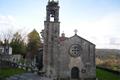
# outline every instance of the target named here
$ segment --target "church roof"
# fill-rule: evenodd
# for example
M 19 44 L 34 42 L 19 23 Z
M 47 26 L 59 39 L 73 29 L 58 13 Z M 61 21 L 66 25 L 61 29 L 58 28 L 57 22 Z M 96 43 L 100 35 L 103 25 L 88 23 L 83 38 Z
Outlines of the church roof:
M 93 45 L 95 45 L 95 44 L 83 38 L 76 34 L 75 35 L 69 38 L 70 39 L 74 37 L 77 37 Z
M 75 35 L 71 37 L 67 38 L 69 37 L 65 37 L 65 33 L 63 33 L 62 33 L 60 38 L 59 36 L 59 41 L 62 42 L 72 38 L 77 37 L 93 45 L 95 45 L 95 44 L 83 38 L 76 34 L 78 33 L 75 33 Z

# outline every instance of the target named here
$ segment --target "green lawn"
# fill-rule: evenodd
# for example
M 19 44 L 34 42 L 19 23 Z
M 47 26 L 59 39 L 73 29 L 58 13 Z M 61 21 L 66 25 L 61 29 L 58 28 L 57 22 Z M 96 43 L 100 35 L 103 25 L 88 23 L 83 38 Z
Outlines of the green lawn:
M 107 71 L 100 69 L 96 69 L 96 75 L 99 80 L 120 80 L 120 74 L 119 76 Z
M 104 70 L 98 69 L 97 67 L 96 71 L 96 75 L 99 80 L 120 80 L 120 76 L 114 74 L 110 72 L 108 72 Z M 25 70 L 16 68 L 6 68 L 4 69 L 0 69 L 0 78 L 5 78 L 16 74 L 20 74 L 26 72 Z
M 16 74 L 20 74 L 25 72 L 25 70 L 17 68 L 3 68 L 1 69 L 0 70 L 0 78 L 5 78 Z

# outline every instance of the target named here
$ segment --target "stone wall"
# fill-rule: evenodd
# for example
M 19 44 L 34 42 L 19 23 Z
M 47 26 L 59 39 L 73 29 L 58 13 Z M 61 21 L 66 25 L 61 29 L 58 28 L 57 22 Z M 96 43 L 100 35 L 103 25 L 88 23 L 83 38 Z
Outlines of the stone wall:
M 79 77 L 82 78 L 95 78 L 96 74 L 95 76 L 96 72 L 95 74 L 96 71 L 95 68 L 96 70 L 95 66 L 96 68 L 95 63 L 95 45 L 86 40 L 85 40 L 80 37 L 76 35 L 72 37 L 65 41 L 60 44 L 61 48 L 60 46 L 60 54 L 59 58 L 60 62 L 59 67 L 60 65 L 60 76 L 63 77 L 71 77 L 71 69 L 74 67 L 78 67 L 79 71 Z M 70 50 L 69 52 L 71 45 L 74 45 L 72 44 L 77 44 L 81 46 L 82 50 L 80 51 L 80 55 L 76 57 L 72 57 L 70 54 Z

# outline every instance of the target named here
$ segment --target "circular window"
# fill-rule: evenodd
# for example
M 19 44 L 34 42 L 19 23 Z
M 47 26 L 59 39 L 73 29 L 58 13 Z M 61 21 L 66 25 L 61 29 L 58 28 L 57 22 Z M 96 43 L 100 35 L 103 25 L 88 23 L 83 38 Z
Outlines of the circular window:
M 80 56 L 81 50 L 81 46 L 77 44 L 72 44 L 74 45 L 71 45 L 69 52 L 72 57 L 76 57 Z

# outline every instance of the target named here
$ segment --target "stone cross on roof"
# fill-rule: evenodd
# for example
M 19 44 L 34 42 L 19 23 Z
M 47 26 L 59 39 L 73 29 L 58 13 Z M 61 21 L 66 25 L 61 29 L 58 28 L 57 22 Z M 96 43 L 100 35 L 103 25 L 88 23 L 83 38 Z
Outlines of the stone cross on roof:
M 78 31 L 78 30 L 76 28 L 74 31 L 76 35 Z
M 53 1 L 57 1 L 58 2 L 60 0 L 52 0 Z M 51 0 L 47 0 L 50 2 Z

